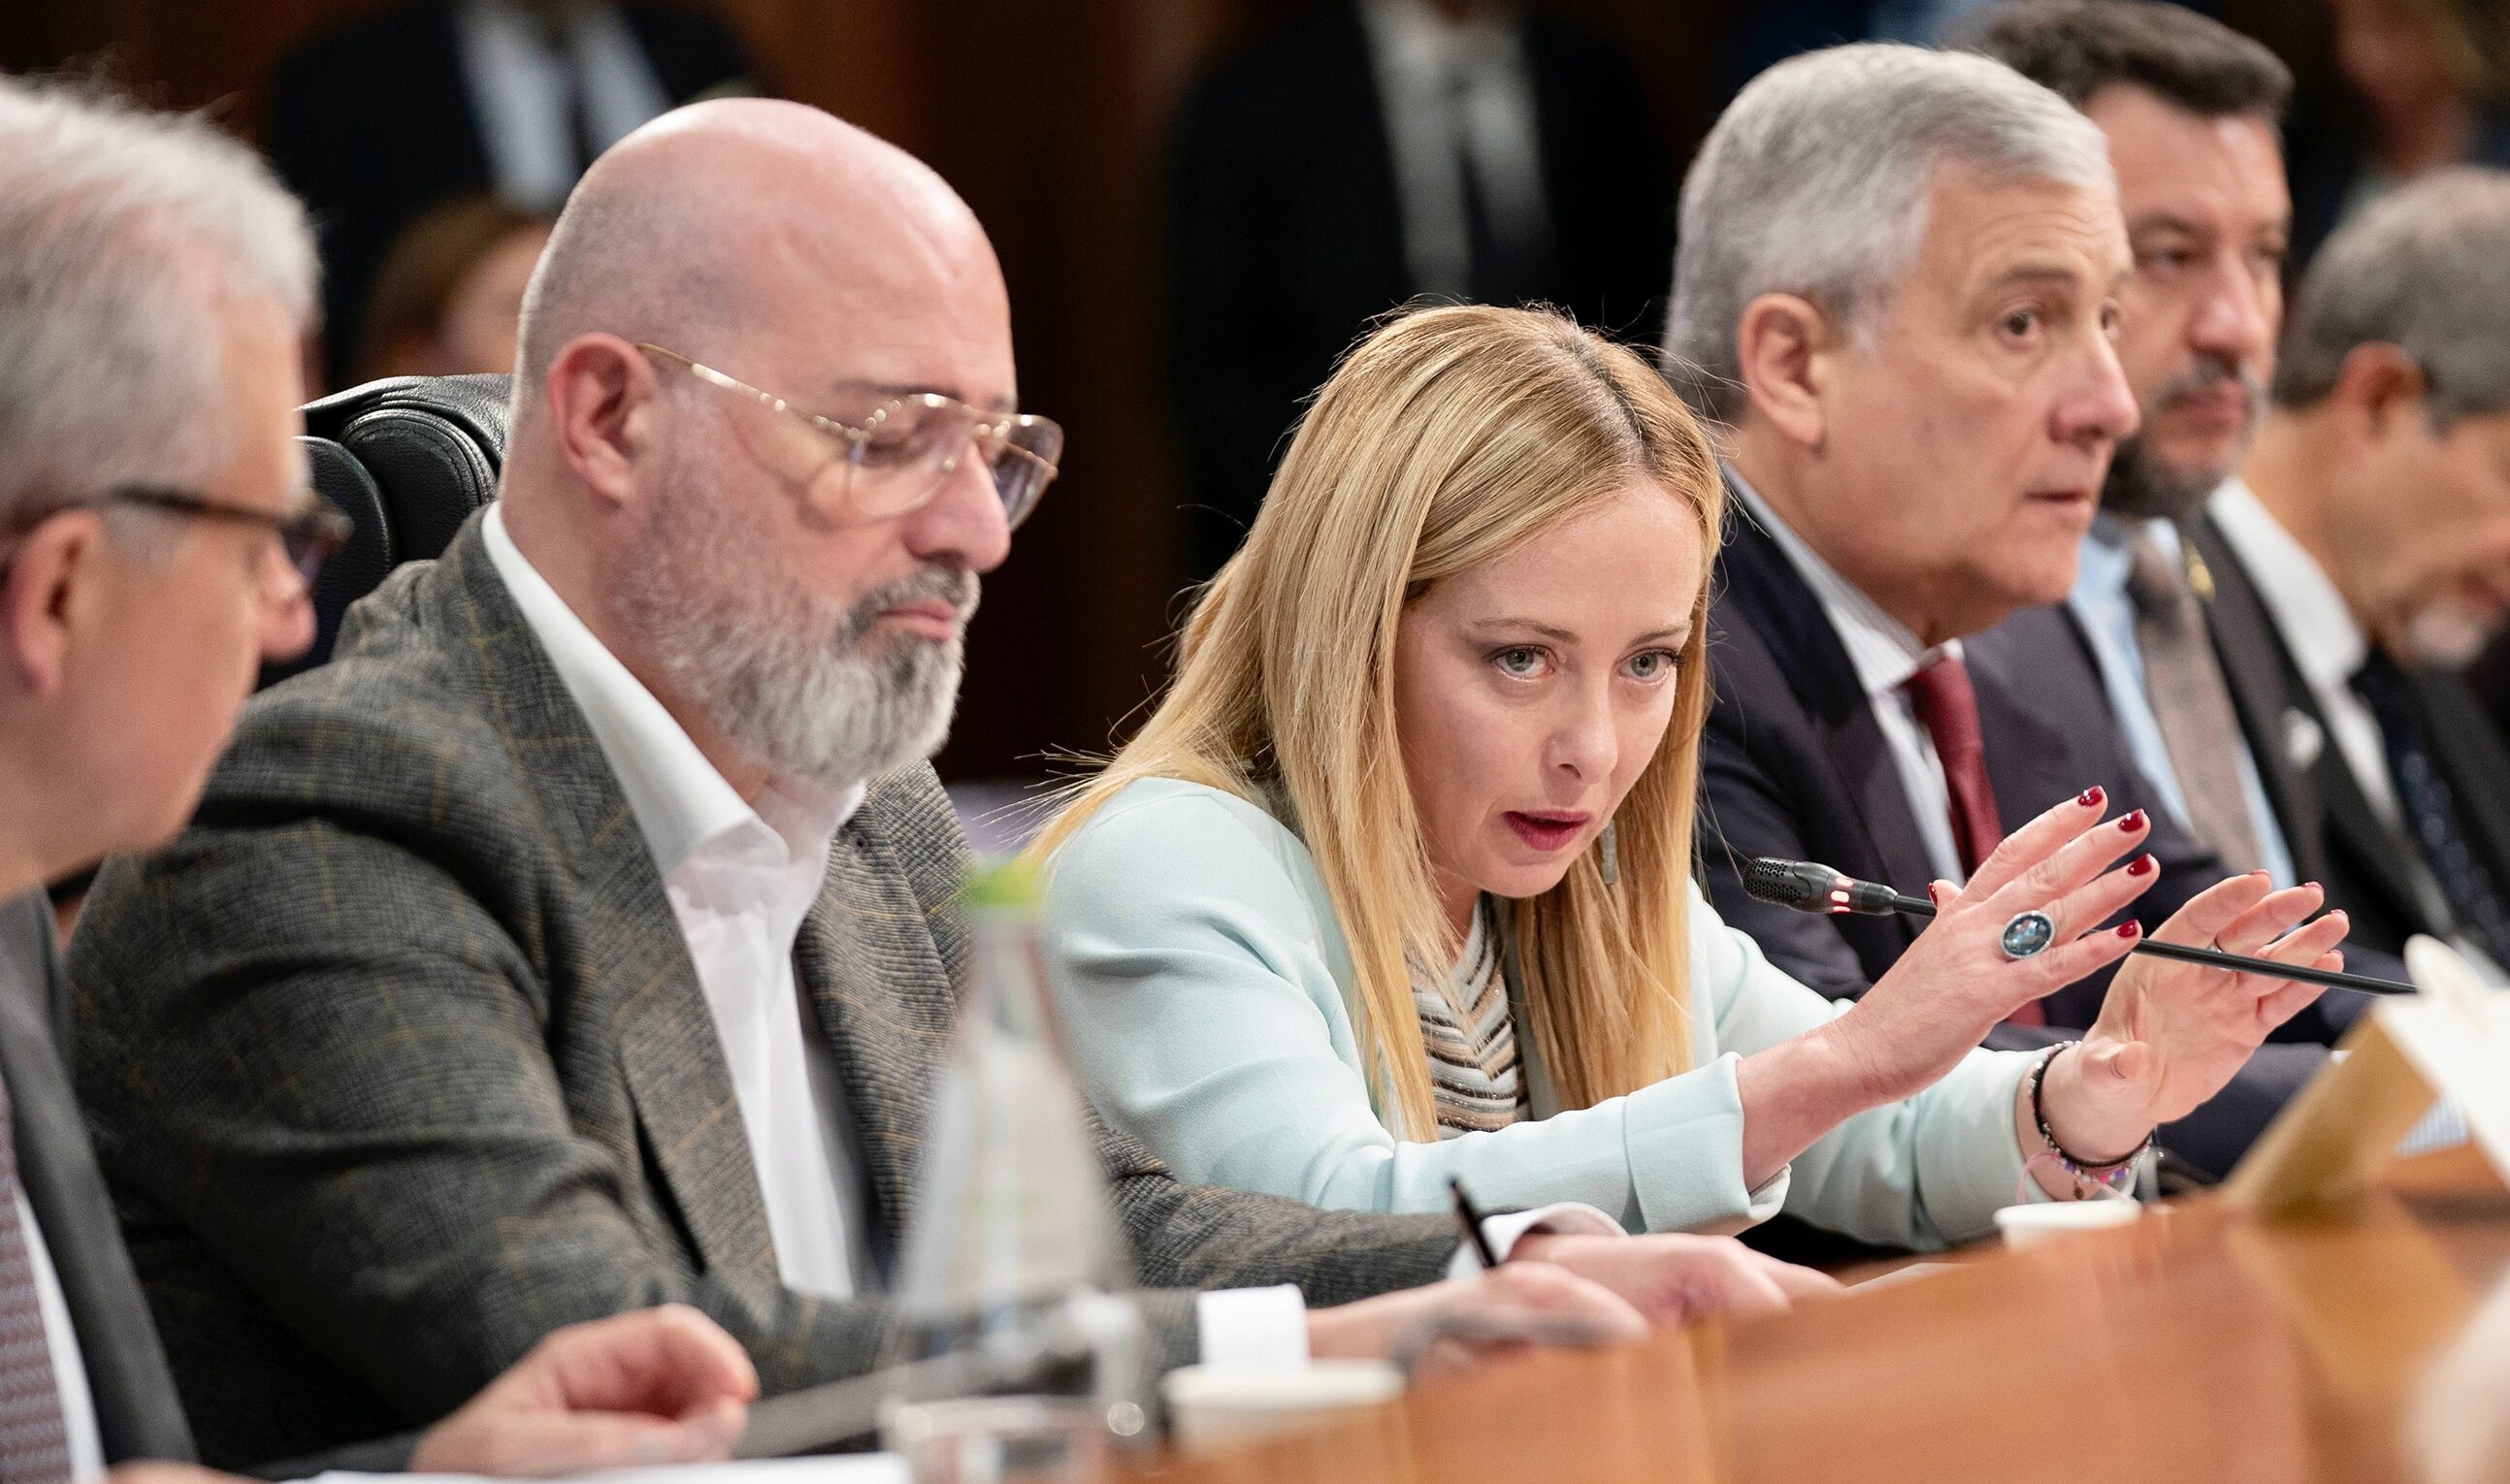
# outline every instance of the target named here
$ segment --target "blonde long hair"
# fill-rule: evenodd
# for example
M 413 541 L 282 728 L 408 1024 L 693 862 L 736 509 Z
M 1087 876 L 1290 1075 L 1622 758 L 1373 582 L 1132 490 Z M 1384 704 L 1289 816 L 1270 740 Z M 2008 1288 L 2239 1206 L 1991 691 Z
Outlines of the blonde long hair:
M 1704 555 L 1714 552 L 1723 491 L 1711 447 L 1678 398 L 1640 357 L 1548 312 L 1451 306 L 1388 322 L 1349 353 L 1306 414 L 1242 549 L 1201 593 L 1187 624 L 1174 683 L 1140 731 L 1099 774 L 1076 786 L 1034 849 L 1049 854 L 1122 787 L 1147 777 L 1186 780 L 1289 812 L 1321 875 L 1352 954 L 1359 1010 L 1381 1106 L 1410 1137 L 1434 1130 L 1428 1062 L 1418 1025 L 1409 964 L 1447 965 L 1461 949 L 1442 912 L 1398 742 L 1392 671 L 1397 627 L 1406 604 L 1441 578 L 1497 557 L 1648 476 L 1695 514 Z M 1707 706 L 1704 581 L 1666 734 L 1616 814 L 1618 886 L 1604 885 L 1597 852 L 1589 851 L 1549 893 L 1505 906 L 1502 921 L 1519 952 L 1531 1033 L 1567 1107 L 1583 1107 L 1685 1070 L 1690 1058 L 1688 907 L 1699 738 Z

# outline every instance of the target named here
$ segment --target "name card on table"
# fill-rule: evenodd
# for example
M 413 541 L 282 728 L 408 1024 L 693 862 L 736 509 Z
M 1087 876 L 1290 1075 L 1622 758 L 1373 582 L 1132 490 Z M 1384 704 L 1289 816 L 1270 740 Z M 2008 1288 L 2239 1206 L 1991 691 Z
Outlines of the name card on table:
M 2462 957 L 2431 938 L 2417 937 L 2408 944 L 2407 964 L 2419 995 L 2378 1002 L 2346 1035 L 2337 1059 L 2283 1111 L 2225 1183 L 2225 1199 L 2271 1216 L 2341 1207 L 2368 1196 L 2414 1125 L 2442 1098 L 2463 1116 L 2474 1142 L 2505 1182 L 2510 1182 L 2510 992 L 2492 990 Z

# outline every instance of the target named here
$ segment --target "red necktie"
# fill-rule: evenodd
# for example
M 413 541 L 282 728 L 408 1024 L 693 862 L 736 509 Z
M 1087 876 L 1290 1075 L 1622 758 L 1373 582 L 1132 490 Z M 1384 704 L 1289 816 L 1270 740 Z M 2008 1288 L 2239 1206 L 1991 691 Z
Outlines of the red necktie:
M 1973 873 L 2000 841 L 2003 833 L 1987 768 L 1974 690 L 1963 662 L 1948 653 L 1925 666 L 1905 684 L 1918 715 L 1932 741 L 1945 776 L 1954 839 L 1964 874 Z M 2038 1002 L 2032 1002 L 2008 1017 L 2011 1023 L 2041 1025 L 2046 1021 Z

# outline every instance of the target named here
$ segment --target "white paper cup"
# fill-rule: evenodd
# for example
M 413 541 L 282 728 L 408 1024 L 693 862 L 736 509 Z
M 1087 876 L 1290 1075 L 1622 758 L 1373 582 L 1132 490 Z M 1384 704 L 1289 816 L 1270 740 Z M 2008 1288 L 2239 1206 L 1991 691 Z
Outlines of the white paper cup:
M 1369 1360 L 1320 1360 L 1297 1369 L 1218 1368 L 1195 1364 L 1170 1372 L 1160 1386 L 1179 1447 L 1191 1454 L 1236 1446 L 1332 1422 L 1393 1399 L 1405 1389 L 1402 1371 L 1388 1362 Z
M 2084 1200 L 2021 1204 L 2001 1208 L 1995 1213 L 1995 1221 L 2007 1247 L 2027 1247 L 2067 1234 L 2127 1226 L 2142 1216 L 2142 1204 L 2135 1199 L 2104 1198 Z

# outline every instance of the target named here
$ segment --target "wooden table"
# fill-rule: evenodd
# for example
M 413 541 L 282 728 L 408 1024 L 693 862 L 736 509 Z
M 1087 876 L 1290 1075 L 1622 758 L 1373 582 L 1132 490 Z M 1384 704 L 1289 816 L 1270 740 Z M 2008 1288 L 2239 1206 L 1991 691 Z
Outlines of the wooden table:
M 1674 1480 L 1851 1484 L 1855 1481 L 2198 1481 L 2226 1484 L 2422 1479 L 2405 1437 L 2435 1359 L 2476 1341 L 2470 1321 L 2489 1299 L 2510 1294 L 2510 1195 L 2471 1154 L 2460 1150 L 2399 1166 L 2390 1198 L 2345 1222 L 2263 1228 L 2202 1198 L 2154 1212 L 2131 1228 L 2085 1234 L 2026 1251 L 1980 1250 L 1929 1271 L 1761 1321 L 1703 1324 L 1641 1347 L 1592 1353 L 1548 1353 L 1433 1388 L 1351 1423 L 1231 1455 L 1153 1465 L 1142 1477 L 1176 1484 Z M 2510 1360 L 2477 1388 L 2498 1411 L 2510 1411 Z M 2510 1298 L 2491 1305 L 2488 1329 L 2510 1328 Z M 2485 1419 L 2463 1411 L 2451 1432 L 2469 1436 Z

